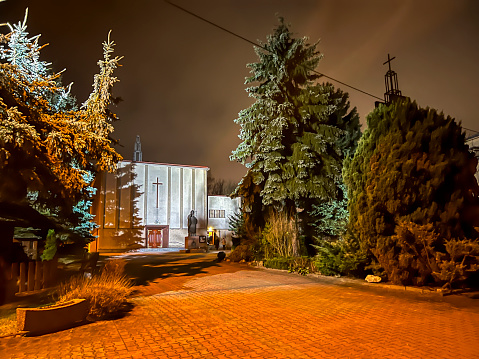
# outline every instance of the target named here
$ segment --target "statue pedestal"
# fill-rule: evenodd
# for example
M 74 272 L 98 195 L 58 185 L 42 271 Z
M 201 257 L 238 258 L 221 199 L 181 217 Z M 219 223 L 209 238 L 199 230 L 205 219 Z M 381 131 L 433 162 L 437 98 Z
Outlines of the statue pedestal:
M 200 249 L 199 236 L 188 236 L 186 237 L 185 238 L 185 249 Z

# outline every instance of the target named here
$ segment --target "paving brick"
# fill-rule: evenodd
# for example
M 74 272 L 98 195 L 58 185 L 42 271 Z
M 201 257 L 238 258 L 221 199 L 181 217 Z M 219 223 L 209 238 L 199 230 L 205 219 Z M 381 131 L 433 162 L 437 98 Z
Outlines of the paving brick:
M 138 288 L 138 294 L 131 300 L 135 307 L 128 315 L 118 320 L 98 322 L 39 337 L 0 338 L 0 358 L 86 358 L 90 357 L 119 358 L 329 358 L 476 358 L 479 346 L 479 304 L 472 300 L 436 297 L 379 286 L 375 287 L 352 281 L 311 276 L 305 277 L 278 271 L 253 269 L 247 266 L 229 263 L 215 263 L 213 254 L 180 256 L 161 254 L 150 258 L 166 268 L 169 261 L 177 266 L 190 265 L 197 260 L 202 269 L 200 274 L 164 276 Z

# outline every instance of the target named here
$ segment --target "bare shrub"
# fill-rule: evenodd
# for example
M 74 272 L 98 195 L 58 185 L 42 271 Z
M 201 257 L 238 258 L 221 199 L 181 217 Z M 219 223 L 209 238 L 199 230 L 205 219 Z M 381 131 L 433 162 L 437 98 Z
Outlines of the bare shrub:
M 298 232 L 295 217 L 287 214 L 284 212 L 272 212 L 271 216 L 262 233 L 261 240 L 261 245 L 265 258 L 282 257 L 295 257 L 299 255 L 299 243 Z

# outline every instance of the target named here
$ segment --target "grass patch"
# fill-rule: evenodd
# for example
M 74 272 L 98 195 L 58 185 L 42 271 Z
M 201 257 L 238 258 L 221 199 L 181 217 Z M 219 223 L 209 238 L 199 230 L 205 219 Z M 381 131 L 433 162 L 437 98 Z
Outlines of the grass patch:
M 23 298 L 17 298 L 17 301 L 12 302 L 5 305 L 0 310 L 0 337 L 5 336 L 12 335 L 17 333 L 17 327 L 16 308 L 39 308 L 50 305 L 54 304 L 51 299 L 51 293 L 41 293 L 40 295 L 34 296 L 30 296 Z
M 17 332 L 17 328 L 16 313 L 15 309 L 12 309 L 12 311 L 7 311 L 9 312 L 1 317 L 0 318 L 0 336 L 2 336 L 14 334 Z

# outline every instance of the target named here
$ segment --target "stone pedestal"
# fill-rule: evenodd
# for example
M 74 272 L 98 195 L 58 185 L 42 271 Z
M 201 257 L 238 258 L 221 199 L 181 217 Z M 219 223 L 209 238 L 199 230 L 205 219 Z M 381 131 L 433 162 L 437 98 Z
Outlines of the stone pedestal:
M 186 237 L 185 238 L 185 249 L 200 249 L 199 236 L 188 236 Z

